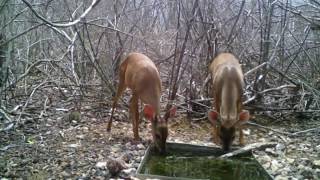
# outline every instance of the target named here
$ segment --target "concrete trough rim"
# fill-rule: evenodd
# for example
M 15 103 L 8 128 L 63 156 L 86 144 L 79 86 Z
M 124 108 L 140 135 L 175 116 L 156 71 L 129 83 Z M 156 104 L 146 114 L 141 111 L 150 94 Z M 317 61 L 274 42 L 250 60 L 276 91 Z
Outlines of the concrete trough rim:
M 141 179 L 152 179 L 171 180 L 210 180 L 208 179 L 186 178 L 184 177 L 173 177 L 157 175 L 147 174 L 142 174 L 141 172 L 144 165 L 147 161 L 150 154 L 152 150 L 152 145 L 149 145 L 145 152 L 144 156 L 143 156 L 141 161 L 136 172 L 135 177 Z M 206 151 L 206 152 L 210 151 L 220 153 L 217 155 L 222 155 L 223 153 L 221 149 L 217 147 L 211 146 L 198 145 L 185 143 L 167 142 L 167 148 L 169 149 L 174 147 L 176 148 L 186 150 L 184 149 L 189 149 L 189 150 L 197 148 L 197 152 L 200 151 Z M 269 178 L 270 180 L 274 179 L 273 178 L 263 167 L 256 159 L 253 155 L 252 152 L 248 152 L 243 155 L 248 155 L 252 156 L 254 161 L 256 161 L 257 165 Z

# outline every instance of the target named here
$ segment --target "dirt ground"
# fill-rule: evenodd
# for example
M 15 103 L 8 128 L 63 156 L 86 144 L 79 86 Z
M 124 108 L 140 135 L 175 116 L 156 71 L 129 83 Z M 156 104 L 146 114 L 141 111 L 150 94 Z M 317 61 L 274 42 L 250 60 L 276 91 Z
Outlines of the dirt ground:
M 42 118 L 35 119 L 25 118 L 24 123 L 10 130 L 0 132 L 0 177 L 6 179 L 106 179 L 115 178 L 130 179 L 138 166 L 146 148 L 151 140 L 150 123 L 144 120 L 140 125 L 139 131 L 142 141 L 137 143 L 132 141 L 133 134 L 131 124 L 128 119 L 126 109 L 117 112 L 111 133 L 106 132 L 107 123 L 109 116 L 107 112 L 100 114 L 94 113 L 89 109 L 93 107 L 85 107 L 78 113 L 56 108 Z M 258 142 L 275 142 L 279 143 L 276 147 L 254 152 L 258 159 L 267 170 L 271 174 L 278 179 L 315 179 L 320 178 L 319 159 L 320 145 L 319 130 L 304 133 L 299 136 L 291 137 L 268 130 L 249 127 L 245 131 L 247 144 Z M 215 146 L 211 142 L 210 125 L 207 120 L 193 121 L 187 120 L 183 114 L 178 113 L 177 117 L 169 121 L 169 141 Z M 298 122 L 293 123 L 289 121 L 279 122 L 269 126 L 280 131 L 286 131 L 290 130 L 298 131 L 315 126 L 319 127 L 319 121 L 313 120 L 302 127 Z M 120 158 L 126 163 L 121 173 L 113 174 L 108 166 L 110 159 L 118 159 Z M 256 120 L 263 125 L 263 120 Z

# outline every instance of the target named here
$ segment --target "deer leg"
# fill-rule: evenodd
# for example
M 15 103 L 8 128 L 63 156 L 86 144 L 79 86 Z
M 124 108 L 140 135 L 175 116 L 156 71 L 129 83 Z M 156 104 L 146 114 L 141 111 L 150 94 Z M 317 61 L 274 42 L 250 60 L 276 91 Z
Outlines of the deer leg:
M 218 145 L 222 143 L 221 142 L 219 135 L 220 137 L 220 125 L 214 125 L 212 132 L 213 134 L 213 142 Z M 220 115 L 220 101 L 221 103 L 220 97 L 216 95 L 215 98 L 215 109 Z M 220 121 L 220 119 L 217 120 Z
M 119 99 L 123 92 L 126 88 L 125 83 L 124 85 L 124 80 L 120 78 L 120 80 L 117 91 L 115 98 L 114 96 L 114 100 L 113 102 L 111 114 L 107 127 L 107 128 L 108 133 L 111 129 L 112 123 L 113 114 L 114 114 L 115 107 Z
M 243 131 L 241 126 L 239 129 L 239 144 L 242 146 L 246 145 L 245 144 L 244 136 Z
M 139 141 L 140 139 L 138 130 L 139 124 L 139 119 L 138 102 L 138 98 L 137 96 L 133 94 L 133 95 L 130 101 L 130 111 L 132 116 L 131 120 L 132 119 L 133 130 L 134 138 L 135 141 Z
M 219 134 L 219 130 L 217 126 L 214 126 L 212 130 L 213 142 L 218 145 L 220 144 Z

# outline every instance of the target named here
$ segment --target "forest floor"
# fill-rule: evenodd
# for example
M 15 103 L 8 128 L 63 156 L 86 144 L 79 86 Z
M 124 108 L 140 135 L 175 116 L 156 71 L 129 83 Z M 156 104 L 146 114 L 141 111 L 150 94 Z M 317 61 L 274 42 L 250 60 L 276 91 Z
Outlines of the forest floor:
M 117 110 L 111 133 L 106 132 L 106 128 L 110 112 L 99 107 L 83 106 L 80 113 L 72 112 L 66 107 L 57 107 L 48 109 L 42 118 L 20 118 L 24 122 L 10 130 L 0 130 L 0 179 L 104 179 L 117 178 L 130 179 L 134 174 L 151 140 L 150 123 L 143 121 L 140 125 L 139 130 L 142 141 L 134 144 L 132 140 L 133 135 L 130 121 L 127 116 L 127 109 L 123 107 Z M 311 131 L 292 136 L 264 129 L 249 128 L 245 130 L 246 144 L 258 142 L 277 142 L 276 147 L 253 151 L 254 155 L 267 171 L 277 179 L 320 179 L 320 131 Z M 184 115 L 178 113 L 176 118 L 170 119 L 169 128 L 169 141 L 215 146 L 211 141 L 210 126 L 207 120 L 195 121 L 187 120 Z M 269 122 L 267 126 L 278 131 L 291 133 L 320 126 L 320 120 L 288 120 Z M 258 124 L 265 124 L 264 119 L 255 118 Z M 113 166 L 118 163 L 118 168 Z

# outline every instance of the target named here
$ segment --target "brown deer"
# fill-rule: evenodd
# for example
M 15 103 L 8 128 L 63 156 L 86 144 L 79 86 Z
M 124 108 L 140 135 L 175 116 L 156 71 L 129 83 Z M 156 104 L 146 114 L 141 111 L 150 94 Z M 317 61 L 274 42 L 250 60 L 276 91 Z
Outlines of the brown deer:
M 131 89 L 132 95 L 130 102 L 130 108 L 129 113 L 132 120 L 133 128 L 134 140 L 140 140 L 138 129 L 139 125 L 139 115 L 138 104 L 139 98 L 145 105 L 143 111 L 146 118 L 151 121 L 153 142 L 155 146 L 159 151 L 160 153 L 164 153 L 165 151 L 166 140 L 168 135 L 168 128 L 167 123 L 169 118 L 174 116 L 176 112 L 176 107 L 172 107 L 163 117 L 160 117 L 160 106 L 161 86 L 161 82 L 160 78 L 159 73 L 154 63 L 146 56 L 142 54 L 138 53 L 130 53 L 126 58 L 120 65 L 119 79 L 120 79 L 116 95 L 113 102 L 112 110 L 110 119 L 108 123 L 107 131 L 111 131 L 112 119 L 116 104 L 123 92 L 127 87 Z
M 209 68 L 209 70 L 211 73 L 213 81 L 213 95 L 215 102 L 215 110 L 209 111 L 208 115 L 211 122 L 213 126 L 213 139 L 215 143 L 222 145 L 224 151 L 229 151 L 230 147 L 232 143 L 235 138 L 235 132 L 237 128 L 240 136 L 239 141 L 240 145 L 244 145 L 243 132 L 241 126 L 249 120 L 250 116 L 248 110 L 242 110 L 242 103 L 241 98 L 243 93 L 243 89 L 244 83 L 242 70 L 238 60 L 235 56 L 229 53 L 221 53 L 215 58 L 213 60 Z

